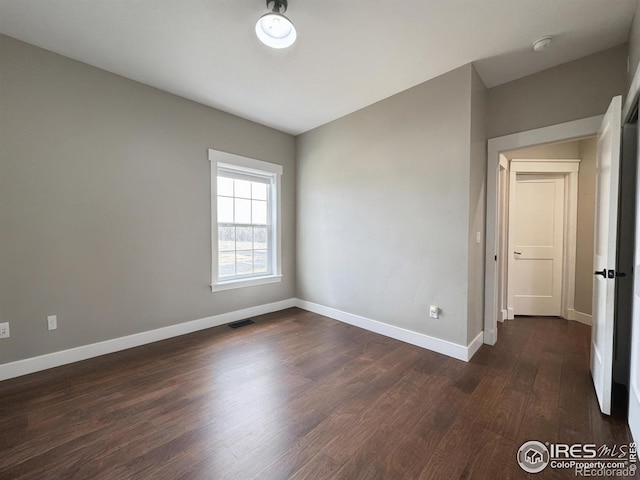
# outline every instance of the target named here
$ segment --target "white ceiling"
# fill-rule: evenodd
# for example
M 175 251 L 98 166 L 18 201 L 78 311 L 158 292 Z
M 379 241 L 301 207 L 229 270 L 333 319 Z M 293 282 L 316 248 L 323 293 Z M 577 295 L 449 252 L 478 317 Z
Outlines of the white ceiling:
M 287 50 L 272 50 L 258 42 L 253 29 L 257 18 L 267 11 L 264 0 L 0 0 L 0 32 L 123 76 L 293 134 L 301 133 L 473 61 L 489 88 L 626 42 L 637 0 L 290 0 L 287 15 L 296 25 L 299 40 Z M 554 35 L 555 41 L 547 51 L 533 54 L 530 43 L 544 35 Z

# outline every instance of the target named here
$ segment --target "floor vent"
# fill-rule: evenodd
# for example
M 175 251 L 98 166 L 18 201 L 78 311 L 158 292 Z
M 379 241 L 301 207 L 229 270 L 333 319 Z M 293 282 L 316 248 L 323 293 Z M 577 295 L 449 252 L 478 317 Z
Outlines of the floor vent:
M 246 319 L 248 320 L 243 320 L 228 324 L 229 326 L 230 327 L 235 329 L 236 328 L 242 327 L 248 325 L 253 324 L 256 322 Z

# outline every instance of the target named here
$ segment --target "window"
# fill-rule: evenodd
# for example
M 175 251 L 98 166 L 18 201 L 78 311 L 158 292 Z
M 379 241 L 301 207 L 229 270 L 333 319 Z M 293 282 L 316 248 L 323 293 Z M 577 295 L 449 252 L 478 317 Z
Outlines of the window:
M 209 159 L 211 163 L 212 239 L 212 290 L 216 291 L 281 281 L 280 256 L 280 228 L 279 195 L 282 166 L 214 150 L 209 150 Z

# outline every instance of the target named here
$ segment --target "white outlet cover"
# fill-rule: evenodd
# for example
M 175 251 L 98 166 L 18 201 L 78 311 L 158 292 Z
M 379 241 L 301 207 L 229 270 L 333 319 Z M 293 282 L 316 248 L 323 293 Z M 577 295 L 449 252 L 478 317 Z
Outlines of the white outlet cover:
M 438 318 L 439 314 L 439 309 L 437 306 L 431 305 L 430 308 L 429 314 L 431 318 Z
M 48 330 L 53 330 L 57 329 L 57 316 L 53 315 L 54 316 L 48 316 L 47 319 L 48 326 Z
M 9 338 L 10 336 L 10 327 L 8 322 L 4 323 L 0 323 L 0 338 Z

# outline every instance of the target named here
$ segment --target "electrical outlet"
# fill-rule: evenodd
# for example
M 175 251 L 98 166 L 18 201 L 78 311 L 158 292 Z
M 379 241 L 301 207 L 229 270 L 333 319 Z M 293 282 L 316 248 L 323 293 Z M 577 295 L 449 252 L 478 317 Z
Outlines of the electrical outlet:
M 431 304 L 429 312 L 429 316 L 436 319 L 439 318 L 439 307 L 436 306 Z
M 10 336 L 10 330 L 9 323 L 7 322 L 5 323 L 0 323 L 0 338 L 9 338 Z
M 48 316 L 47 318 L 48 330 L 53 330 L 57 329 L 57 316 L 55 315 L 51 316 Z

